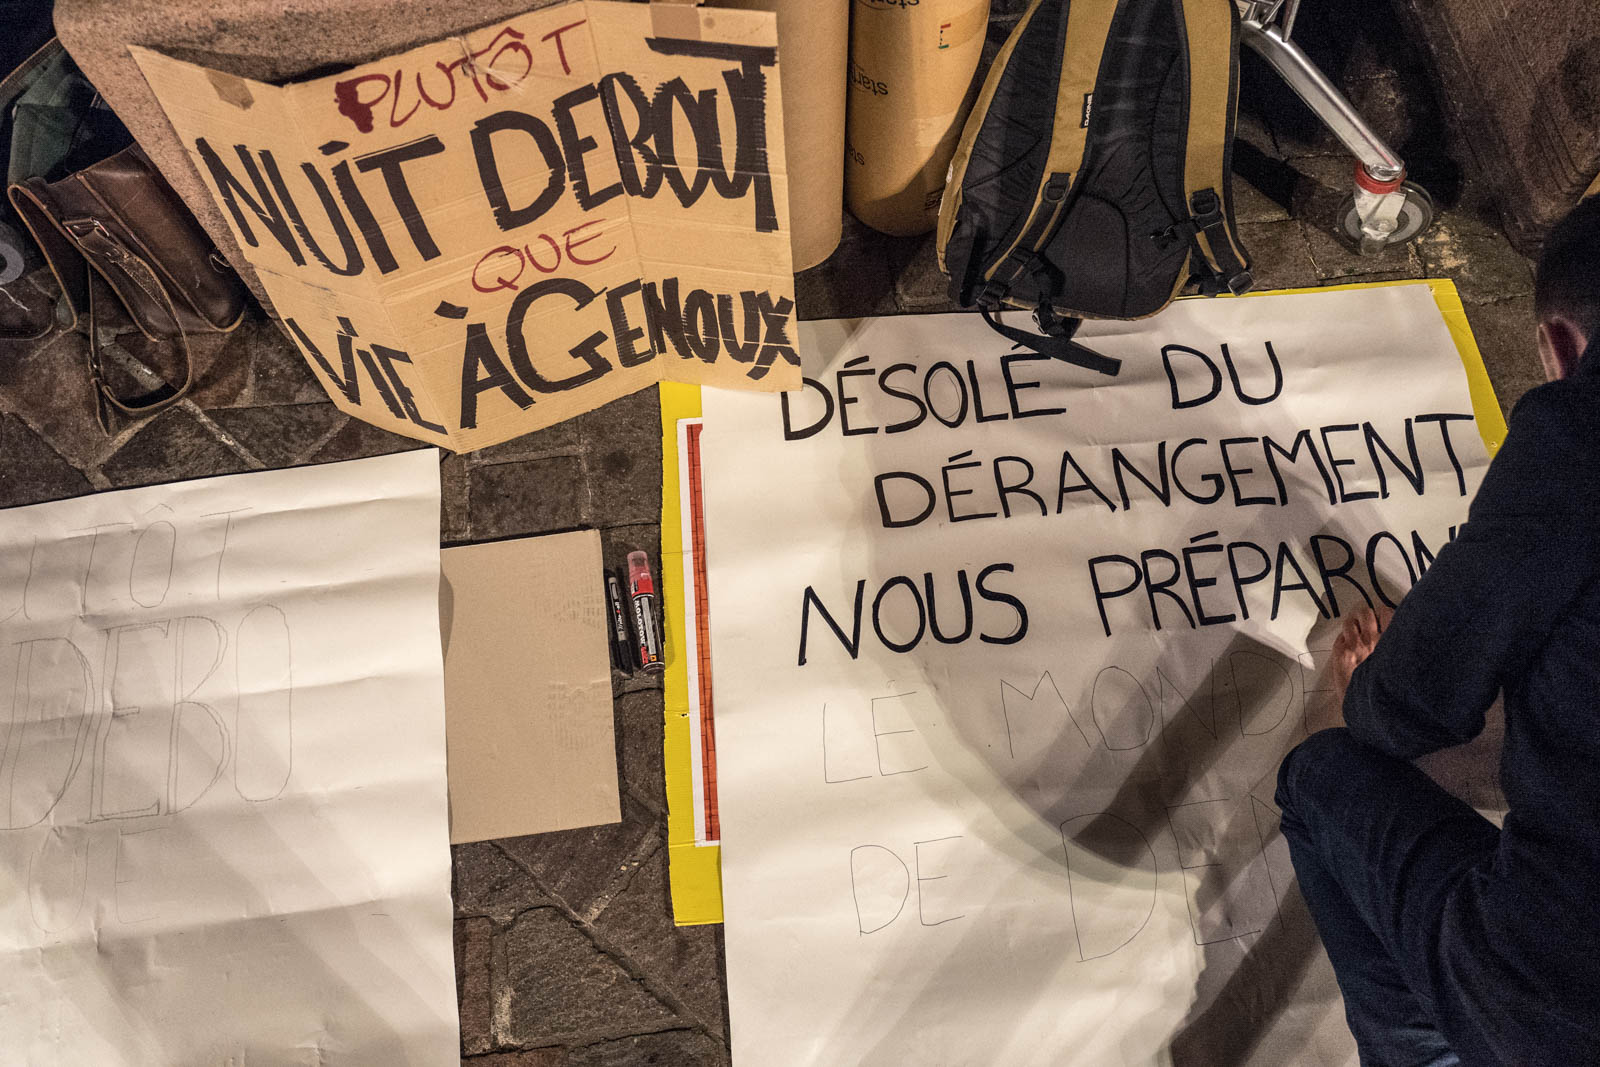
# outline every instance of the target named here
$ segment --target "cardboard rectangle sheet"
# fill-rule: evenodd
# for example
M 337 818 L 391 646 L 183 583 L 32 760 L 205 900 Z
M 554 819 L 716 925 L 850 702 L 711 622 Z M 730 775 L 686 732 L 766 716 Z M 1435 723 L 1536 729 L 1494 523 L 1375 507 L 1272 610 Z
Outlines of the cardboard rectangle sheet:
M 386 429 L 458 450 L 480 448 L 556 422 L 665 379 L 767 391 L 799 384 L 775 18 L 772 13 L 574 0 L 328 76 L 281 86 L 252 81 L 133 47 L 135 57 L 293 339 L 338 407 Z
M 440 623 L 443 642 L 449 764 L 450 837 L 453 844 L 618 822 L 620 814 L 601 544 L 597 531 L 578 532 L 445 549 L 441 554 Z

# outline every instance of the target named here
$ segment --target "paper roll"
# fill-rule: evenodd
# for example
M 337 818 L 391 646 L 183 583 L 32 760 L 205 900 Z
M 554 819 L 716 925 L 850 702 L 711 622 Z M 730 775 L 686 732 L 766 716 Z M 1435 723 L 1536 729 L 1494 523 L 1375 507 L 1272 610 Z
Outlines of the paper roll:
M 852 0 L 845 195 L 849 210 L 864 223 L 887 234 L 907 236 L 925 233 L 935 228 L 947 170 L 971 103 L 970 88 L 981 56 L 988 20 L 989 0 Z
M 709 6 L 773 11 L 778 15 L 779 64 L 787 169 L 793 267 L 796 272 L 815 266 L 829 257 L 839 243 L 842 225 L 847 64 L 850 13 L 848 0 L 714 0 Z

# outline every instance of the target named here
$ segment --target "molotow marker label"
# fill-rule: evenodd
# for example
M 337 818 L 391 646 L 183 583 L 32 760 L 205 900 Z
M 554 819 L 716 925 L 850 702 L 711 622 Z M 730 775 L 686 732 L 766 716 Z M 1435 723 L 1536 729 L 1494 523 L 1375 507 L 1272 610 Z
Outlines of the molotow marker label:
M 661 637 L 656 623 L 655 594 L 647 554 L 641 551 L 630 553 L 628 557 L 630 594 L 633 608 L 634 640 L 633 645 L 639 667 L 646 672 L 659 672 L 665 669 L 662 653 Z

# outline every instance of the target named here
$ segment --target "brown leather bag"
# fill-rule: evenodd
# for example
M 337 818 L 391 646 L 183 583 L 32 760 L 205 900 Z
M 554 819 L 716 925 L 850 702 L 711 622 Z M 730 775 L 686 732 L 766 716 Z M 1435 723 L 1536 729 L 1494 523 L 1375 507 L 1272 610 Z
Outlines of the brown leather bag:
M 188 392 L 192 377 L 190 333 L 228 332 L 238 325 L 246 308 L 245 289 L 235 273 L 136 144 L 53 184 L 35 178 L 9 186 L 9 199 L 33 235 L 58 280 L 72 314 L 72 325 L 87 319 L 89 364 L 101 427 L 110 432 L 109 407 L 131 416 L 149 416 L 177 402 Z M 121 395 L 106 382 L 97 327 L 97 304 L 114 294 L 145 337 L 172 344 L 173 368 L 151 368 L 164 382 L 135 395 Z

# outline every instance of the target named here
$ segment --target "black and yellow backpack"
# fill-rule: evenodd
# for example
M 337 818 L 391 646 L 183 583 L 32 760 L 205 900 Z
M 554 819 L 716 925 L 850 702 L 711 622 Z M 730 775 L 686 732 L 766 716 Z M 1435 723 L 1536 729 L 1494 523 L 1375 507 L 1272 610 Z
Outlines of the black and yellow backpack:
M 952 296 L 964 306 L 977 306 L 995 329 L 1028 347 L 1111 375 L 1119 364 L 1072 341 L 1082 318 L 1136 319 L 1162 311 L 1193 275 L 1206 293 L 1242 292 L 1252 287 L 1248 256 L 1235 232 L 1230 182 L 1238 72 L 1238 17 L 1233 0 L 1034 0 L 995 60 L 954 155 L 941 207 L 937 246 L 940 266 L 950 278 Z M 1044 338 L 1000 323 L 991 314 L 1005 307 L 1032 309 Z

